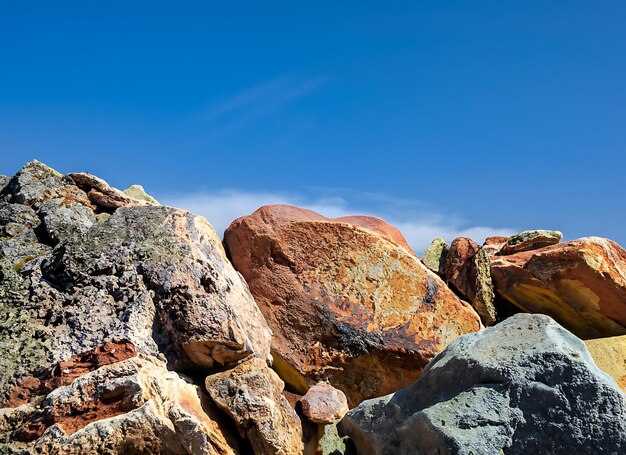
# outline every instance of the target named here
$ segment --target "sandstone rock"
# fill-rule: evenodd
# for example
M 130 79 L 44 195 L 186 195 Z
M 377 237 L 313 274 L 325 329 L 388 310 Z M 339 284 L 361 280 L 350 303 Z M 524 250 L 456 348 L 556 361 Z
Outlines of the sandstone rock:
M 315 423 L 330 424 L 344 416 L 349 409 L 346 397 L 344 393 L 327 383 L 320 382 L 309 389 L 305 395 L 300 400 L 304 416 L 311 421 Z
M 252 358 L 230 370 L 212 375 L 206 378 L 206 388 L 214 402 L 233 419 L 241 435 L 249 440 L 255 453 L 260 454 L 301 454 L 303 450 L 302 437 L 302 430 L 299 418 L 282 394 L 284 383 L 273 370 L 269 368 L 265 362 L 257 358 Z
M 30 375 L 112 340 L 130 340 L 139 352 L 168 360 L 170 369 L 204 369 L 234 364 L 252 354 L 269 360 L 270 332 L 245 283 L 229 263 L 217 235 L 205 219 L 177 209 L 158 206 L 132 206 L 119 208 L 105 218 L 97 219 L 94 215 L 94 206 L 74 181 L 37 162 L 27 164 L 0 192 L 0 401 L 6 399 L 17 385 L 19 379 Z
M 464 454 L 491 453 L 521 454 L 538 453 L 562 454 L 583 453 L 623 453 L 626 449 L 626 397 L 606 374 L 597 368 L 582 342 L 547 316 L 518 314 L 487 330 L 458 338 L 426 368 L 422 377 L 413 386 L 388 396 L 367 401 L 348 413 L 339 427 L 351 437 L 360 453 L 377 454 L 417 454 L 446 453 Z
M 479 318 L 470 306 L 460 301 L 435 274 L 427 269 L 418 258 L 380 231 L 325 218 L 311 211 L 288 206 L 265 206 L 253 214 L 234 221 L 226 231 L 224 240 L 235 268 L 243 275 L 274 334 L 272 345 L 275 368 L 294 391 L 305 393 L 310 383 L 326 380 L 346 394 L 352 406 L 363 399 L 389 392 L 408 385 L 419 376 L 424 365 L 457 336 L 480 328 Z
M 490 325 L 496 322 L 497 314 L 494 302 L 495 295 L 490 274 L 490 262 L 489 258 L 490 252 L 489 248 L 479 247 L 471 238 L 459 237 L 452 242 L 445 264 L 444 272 L 447 283 L 467 300 L 469 300 L 485 325 Z
M 430 246 L 425 250 L 422 261 L 429 269 L 441 275 L 443 275 L 445 271 L 445 264 L 447 255 L 450 247 L 443 238 L 437 237 L 432 241 Z
M 101 210 L 109 211 L 126 206 L 136 206 L 159 205 L 153 198 L 145 197 L 136 198 L 110 186 L 105 180 L 88 173 L 70 173 L 69 176 L 87 195 L 90 201 Z M 137 189 L 130 190 L 131 192 L 138 193 Z
M 495 256 L 491 258 L 491 272 L 496 291 L 516 306 L 527 312 L 548 314 L 581 338 L 594 338 L 626 334 L 626 251 L 613 241 L 596 237 L 590 237 L 506 256 Z
M 512 236 L 508 240 L 506 244 L 502 248 L 499 254 L 504 255 L 508 255 L 540 248 L 559 243 L 563 236 L 561 232 L 548 230 L 528 230 Z
M 611 376 L 621 389 L 626 393 L 626 335 L 613 337 L 586 340 L 585 343 L 597 366 Z
M 508 241 L 510 237 L 504 236 L 493 236 L 491 237 L 487 237 L 484 242 L 482 247 L 486 252 L 488 256 L 492 256 L 498 253 L 501 249 Z
M 154 205 L 159 205 L 158 201 L 151 196 L 146 193 L 144 189 L 141 185 L 133 185 L 123 191 L 126 195 L 136 199 L 143 200 Z
M 48 393 L 43 400 L 12 408 L 0 409 L 0 448 L 8 453 L 53 455 L 94 453 L 111 454 L 146 453 L 189 454 L 239 454 L 238 444 L 226 424 L 219 422 L 219 416 L 207 400 L 202 400 L 198 388 L 186 382 L 175 373 L 168 371 L 163 363 L 154 358 L 140 355 L 116 363 L 108 364 L 75 378 L 71 382 Z

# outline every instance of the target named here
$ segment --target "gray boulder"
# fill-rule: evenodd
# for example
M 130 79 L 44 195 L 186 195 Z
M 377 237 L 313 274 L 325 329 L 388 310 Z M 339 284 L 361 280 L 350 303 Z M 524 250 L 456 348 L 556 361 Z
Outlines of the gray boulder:
M 205 219 L 182 210 L 141 203 L 125 195 L 106 207 L 111 213 L 95 215 L 100 209 L 74 181 L 38 162 L 30 162 L 0 190 L 0 404 L 24 376 L 35 375 L 59 361 L 94 348 L 106 341 L 123 339 L 131 341 L 140 352 L 167 361 L 170 369 L 209 369 L 232 365 L 252 354 L 268 361 L 271 332 L 243 280 L 228 261 L 219 238 Z M 96 202 L 117 195 L 119 190 L 107 189 L 99 179 L 91 176 L 80 183 L 87 189 L 86 182 L 99 182 Z
M 366 401 L 348 413 L 340 425 L 340 430 L 352 438 L 360 454 L 371 454 L 553 454 L 595 453 L 616 454 L 626 453 L 626 397 L 606 374 L 596 367 L 583 342 L 548 317 L 541 315 L 518 314 L 484 331 L 461 336 L 428 365 L 422 377 L 413 385 L 392 395 Z

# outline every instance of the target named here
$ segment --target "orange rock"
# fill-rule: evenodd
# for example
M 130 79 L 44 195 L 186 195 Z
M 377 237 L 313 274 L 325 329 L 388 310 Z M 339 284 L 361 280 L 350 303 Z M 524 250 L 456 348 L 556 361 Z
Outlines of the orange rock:
M 506 256 L 491 256 L 491 274 L 497 292 L 515 305 L 527 312 L 548 314 L 581 338 L 594 338 L 626 334 L 626 251 L 613 241 L 596 237 L 589 237 Z
M 460 301 L 436 274 L 428 270 L 406 246 L 395 242 L 394 229 L 378 220 L 374 229 L 359 216 L 333 220 L 310 211 L 289 206 L 264 206 L 252 214 L 234 221 L 226 231 L 224 240 L 235 268 L 244 276 L 257 303 L 273 331 L 272 348 L 275 368 L 294 391 L 305 393 L 310 382 L 326 380 L 346 394 L 352 406 L 364 399 L 386 394 L 409 385 L 417 379 L 426 363 L 460 334 L 480 330 L 480 319 L 470 306 Z

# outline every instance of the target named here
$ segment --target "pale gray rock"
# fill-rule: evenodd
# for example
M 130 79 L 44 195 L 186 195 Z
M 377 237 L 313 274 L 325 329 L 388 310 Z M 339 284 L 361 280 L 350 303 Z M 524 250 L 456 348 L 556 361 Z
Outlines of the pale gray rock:
M 348 413 L 341 422 L 340 429 L 351 437 L 360 453 L 375 454 L 515 454 L 546 453 L 555 454 L 592 453 L 620 454 L 626 452 L 626 397 L 609 377 L 595 366 L 583 342 L 548 317 L 541 315 L 519 314 L 481 332 L 461 336 L 428 365 L 422 377 L 412 386 L 391 395 L 367 401 Z
M 422 261 L 429 269 L 441 275 L 445 274 L 444 273 L 446 258 L 450 247 L 443 238 L 437 237 L 432 241 L 430 246 L 425 250 Z
M 114 339 L 128 339 L 143 353 L 168 361 L 168 367 L 175 369 L 209 369 L 232 365 L 249 356 L 257 356 L 268 362 L 271 332 L 242 278 L 232 267 L 214 230 L 205 219 L 180 209 L 145 205 L 119 207 L 104 218 L 93 213 L 98 209 L 72 180 L 37 162 L 27 163 L 0 192 L 0 402 L 8 394 L 19 378 Z
M 10 179 L 7 176 L 0 174 L 0 191 L 2 191 L 2 190 L 7 183 L 8 183 Z
M 124 190 L 123 192 L 127 195 L 136 199 L 143 200 L 155 205 L 159 205 L 158 201 L 148 194 L 146 192 L 143 187 L 143 186 L 135 184 Z

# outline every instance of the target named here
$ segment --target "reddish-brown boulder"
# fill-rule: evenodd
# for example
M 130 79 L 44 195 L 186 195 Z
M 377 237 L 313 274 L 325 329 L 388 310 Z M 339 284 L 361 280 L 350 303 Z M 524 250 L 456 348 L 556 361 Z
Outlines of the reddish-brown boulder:
M 326 424 L 330 424 L 343 417 L 349 410 L 347 400 L 345 394 L 331 385 L 325 382 L 320 382 L 309 389 L 305 395 L 299 400 L 302 407 L 302 411 L 306 418 L 315 423 Z
M 613 241 L 596 237 L 589 237 L 505 256 L 491 256 L 491 272 L 496 292 L 526 312 L 548 314 L 581 338 L 594 338 L 626 334 L 626 251 Z
M 224 240 L 235 268 L 243 275 L 274 334 L 272 348 L 275 368 L 294 391 L 305 393 L 309 383 L 325 380 L 345 392 L 352 406 L 364 399 L 389 393 L 414 382 L 428 361 L 460 334 L 480 329 L 479 318 L 470 306 L 460 301 L 438 276 L 429 270 L 404 246 L 393 241 L 392 230 L 379 224 L 374 231 L 366 221 L 351 225 L 362 218 L 329 219 L 311 211 L 289 206 L 264 206 L 252 214 L 238 219 L 226 230 Z
M 467 296 L 466 290 L 471 286 L 470 281 L 470 268 L 472 260 L 477 252 L 479 248 L 478 244 L 470 238 L 464 237 L 458 237 L 452 241 L 446 259 L 444 269 L 444 274 L 446 282 L 451 285 L 459 292 Z

